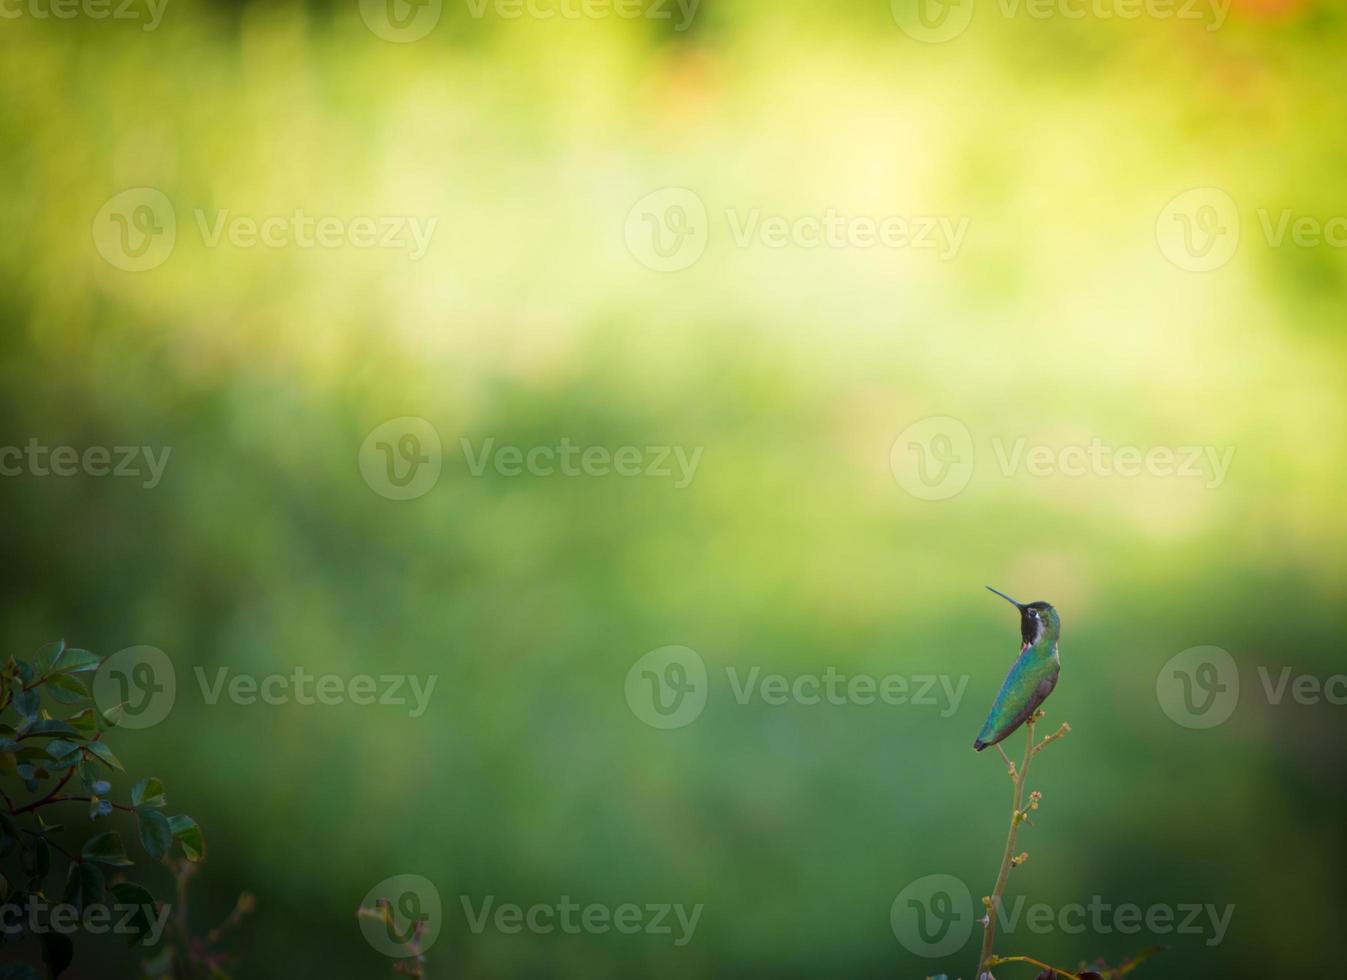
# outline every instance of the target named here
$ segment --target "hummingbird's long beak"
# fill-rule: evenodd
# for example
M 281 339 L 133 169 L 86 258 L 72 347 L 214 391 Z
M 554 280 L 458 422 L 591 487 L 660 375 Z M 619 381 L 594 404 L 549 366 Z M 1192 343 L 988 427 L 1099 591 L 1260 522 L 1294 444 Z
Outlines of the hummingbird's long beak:
M 1025 606 L 1012 599 L 1008 596 L 996 589 L 990 586 L 985 586 L 988 590 L 1001 597 L 1017 607 L 1018 609 L 1023 610 Z

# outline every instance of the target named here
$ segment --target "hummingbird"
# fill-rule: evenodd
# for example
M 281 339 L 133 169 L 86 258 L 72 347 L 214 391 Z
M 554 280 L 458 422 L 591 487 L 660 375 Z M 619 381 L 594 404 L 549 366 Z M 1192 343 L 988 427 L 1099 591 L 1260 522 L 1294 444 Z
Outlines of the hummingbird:
M 1022 644 L 1019 655 L 1009 672 L 973 746 L 977 752 L 1002 741 L 1019 728 L 1039 707 L 1055 688 L 1060 670 L 1058 647 L 1061 620 L 1053 606 L 1041 600 L 1024 605 L 988 585 L 988 590 L 1012 603 L 1020 611 Z

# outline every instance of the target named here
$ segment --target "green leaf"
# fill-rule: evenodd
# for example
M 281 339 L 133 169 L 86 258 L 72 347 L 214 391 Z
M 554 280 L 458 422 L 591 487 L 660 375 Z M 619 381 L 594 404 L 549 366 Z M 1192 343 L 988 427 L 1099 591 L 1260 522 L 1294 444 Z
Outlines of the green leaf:
M 101 665 L 101 659 L 89 651 L 77 648 L 67 648 L 59 664 L 59 671 L 63 674 L 83 672 L 94 670 Z
M 47 737 L 59 735 L 79 736 L 78 730 L 67 722 L 54 719 L 38 719 L 24 729 L 23 734 L 25 738 L 32 737 Z
M 107 728 L 114 728 L 118 726 L 120 721 L 124 716 L 126 712 L 126 705 L 124 702 L 113 705 L 101 712 L 101 724 Z
M 174 840 L 174 833 L 167 818 L 158 810 L 146 808 L 137 811 L 140 823 L 140 837 L 145 850 L 157 861 L 166 855 Z
M 47 752 L 53 760 L 62 761 L 73 755 L 75 757 L 70 759 L 67 766 L 59 766 L 63 768 L 76 765 L 81 761 L 78 754 L 81 747 L 78 743 L 63 739 L 56 738 L 48 742 L 46 746 Z
M 50 848 L 46 840 L 40 836 L 24 840 L 21 855 L 21 868 L 28 877 L 30 885 L 40 885 L 50 870 Z
M 34 660 L 33 669 L 38 676 L 44 675 L 57 667 L 66 649 L 63 639 L 45 645 L 40 648 Z
M 73 943 L 69 936 L 52 930 L 38 934 L 44 962 L 47 967 L 50 980 L 56 980 L 71 964 L 73 957 Z
M 125 771 L 124 767 L 106 744 L 102 742 L 91 742 L 85 747 L 98 758 L 110 767 L 119 771 Z
M 72 675 L 63 673 L 55 673 L 49 678 L 47 686 L 53 699 L 58 702 L 68 704 L 74 704 L 89 700 L 91 696 L 84 684 Z
M 161 781 L 156 777 L 148 777 L 137 782 L 131 791 L 131 799 L 133 807 L 162 807 L 166 805 L 165 789 Z
M 129 881 L 112 885 L 109 889 L 117 906 L 134 907 L 136 911 L 126 923 L 133 930 L 128 945 L 134 946 L 152 934 L 152 918 L 155 907 L 154 899 L 146 889 Z
M 185 855 L 188 859 L 194 862 L 200 861 L 204 856 L 206 848 L 202 831 L 193 819 L 185 815 L 178 815 L 169 818 L 169 824 L 173 834 L 182 847 Z
M 21 763 L 26 763 L 32 766 L 45 766 L 51 761 L 45 746 L 34 742 L 25 744 L 15 753 L 17 760 Z
M 13 700 L 13 705 L 24 719 L 35 717 L 40 707 L 40 693 L 36 688 L 18 693 Z
M 80 763 L 79 769 L 81 780 L 91 795 L 104 796 L 111 790 L 111 784 L 102 778 L 102 771 L 89 761 L 85 760 Z
M 132 865 L 125 852 L 124 846 L 118 833 L 114 831 L 108 831 L 91 838 L 86 842 L 82 850 L 82 855 L 85 860 L 94 861 L 111 866 L 122 867 Z
M 92 708 L 86 708 L 66 720 L 68 724 L 77 730 L 82 736 L 91 737 L 98 733 L 98 716 Z
M 62 901 L 73 905 L 82 912 L 87 907 L 100 905 L 105 901 L 106 891 L 104 875 L 100 868 L 95 863 L 79 861 L 71 863 L 68 873 Z

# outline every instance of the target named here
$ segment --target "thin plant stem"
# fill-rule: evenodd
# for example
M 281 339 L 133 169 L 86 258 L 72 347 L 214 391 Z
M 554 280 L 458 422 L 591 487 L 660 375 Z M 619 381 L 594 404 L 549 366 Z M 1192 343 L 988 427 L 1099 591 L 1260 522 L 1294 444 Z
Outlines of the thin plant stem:
M 1020 955 L 1001 957 L 993 956 L 987 966 L 992 966 L 1007 963 L 1026 963 L 1038 967 L 1043 970 L 1052 972 L 1062 980 L 1081 980 L 1076 974 L 1068 972 L 1028 956 Z
M 1023 789 L 1034 752 L 1034 730 L 1037 714 L 1027 720 L 1027 742 L 1023 763 L 1017 770 L 1012 766 L 1014 783 L 1012 816 L 1005 849 L 992 895 L 983 901 L 986 907 L 986 922 L 980 956 L 975 976 L 980 980 L 986 975 L 994 944 L 996 919 L 1000 909 L 1007 881 L 1012 865 L 1019 824 L 1023 818 Z

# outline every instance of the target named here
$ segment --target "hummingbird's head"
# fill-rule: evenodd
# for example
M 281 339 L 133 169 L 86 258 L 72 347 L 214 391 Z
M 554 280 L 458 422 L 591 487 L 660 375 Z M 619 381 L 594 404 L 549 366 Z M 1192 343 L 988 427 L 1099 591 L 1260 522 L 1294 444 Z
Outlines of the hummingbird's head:
M 1020 611 L 1022 641 L 1027 646 L 1033 646 L 1046 638 L 1051 643 L 1056 643 L 1060 630 L 1060 620 L 1057 612 L 1052 605 L 1044 601 L 1037 601 L 1023 605 L 988 585 L 989 590 L 1007 600 Z

